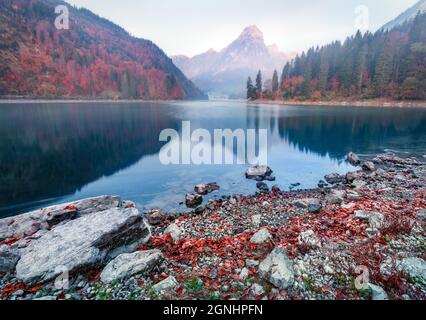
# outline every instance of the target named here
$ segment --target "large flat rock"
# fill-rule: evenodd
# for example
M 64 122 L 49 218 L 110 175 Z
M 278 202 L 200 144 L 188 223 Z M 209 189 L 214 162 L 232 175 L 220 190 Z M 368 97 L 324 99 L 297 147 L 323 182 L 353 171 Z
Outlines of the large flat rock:
M 121 205 L 121 201 L 120 197 L 114 196 L 100 196 L 100 197 L 84 199 L 79 201 L 52 206 L 16 216 L 0 220 L 0 241 L 16 237 L 21 238 L 33 235 L 35 233 L 40 230 L 48 230 L 59 224 L 96 212 L 104 211 L 108 209 L 118 207 Z
M 90 214 L 58 226 L 38 239 L 31 241 L 29 245 L 21 251 L 21 258 L 16 267 L 16 274 L 17 278 L 28 284 L 33 284 L 48 281 L 62 274 L 64 267 L 71 273 L 105 265 L 112 259 L 121 254 L 133 252 L 139 244 L 149 242 L 150 234 L 150 227 L 136 208 L 124 208 L 118 207 Z

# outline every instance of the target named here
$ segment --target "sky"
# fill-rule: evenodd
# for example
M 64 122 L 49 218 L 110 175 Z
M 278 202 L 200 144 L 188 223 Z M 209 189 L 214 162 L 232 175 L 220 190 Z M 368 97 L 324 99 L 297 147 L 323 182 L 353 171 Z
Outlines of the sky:
M 266 44 L 277 44 L 282 52 L 300 52 L 313 46 L 325 44 L 335 40 L 342 40 L 356 32 L 356 21 L 360 21 L 356 8 L 368 8 L 369 31 L 375 31 L 389 21 L 417 2 L 416 0 L 228 0 L 82 0 L 65 0 L 71 4 L 89 9 L 119 25 L 135 36 L 153 41 L 169 55 L 183 54 L 189 56 L 202 53 L 210 49 L 220 50 L 235 40 L 246 26 L 256 25 L 263 31 Z

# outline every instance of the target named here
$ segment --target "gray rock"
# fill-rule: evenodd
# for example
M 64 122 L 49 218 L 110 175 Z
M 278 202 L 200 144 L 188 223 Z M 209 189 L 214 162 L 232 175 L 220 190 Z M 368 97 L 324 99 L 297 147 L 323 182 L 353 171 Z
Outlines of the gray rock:
M 424 210 L 420 210 L 417 214 L 416 216 L 418 220 L 422 221 L 426 221 L 426 209 L 422 209 Z
M 247 280 L 247 279 L 249 276 L 249 270 L 247 268 L 243 268 L 240 273 L 239 276 L 241 281 L 243 281 Z
M 172 291 L 176 290 L 179 286 L 179 284 L 176 279 L 172 276 L 169 276 L 169 277 L 163 280 L 152 287 L 152 288 L 155 292 L 160 293 L 167 291 Z
M 261 181 L 261 180 L 265 180 L 266 177 L 270 177 L 273 172 L 268 166 L 255 166 L 247 169 L 245 174 L 247 179 L 253 179 Z
M 299 245 L 302 245 L 310 249 L 316 249 L 321 247 L 322 246 L 320 238 L 317 236 L 313 230 L 309 230 L 304 232 L 303 232 L 299 235 L 298 240 Z
M 383 228 L 385 221 L 385 217 L 383 214 L 376 212 L 371 212 L 368 216 L 369 223 L 369 227 L 373 230 L 379 230 Z
M 220 186 L 215 182 L 211 183 L 205 184 L 200 184 L 196 186 L 195 186 L 194 190 L 197 194 L 202 195 L 206 195 L 215 191 L 220 190 Z
M 365 171 L 374 171 L 375 169 L 375 164 L 373 162 L 369 161 L 368 161 L 364 163 L 363 162 L 362 169 Z
M 344 183 L 346 181 L 346 177 L 342 175 L 340 175 L 336 173 L 332 173 L 325 176 L 325 179 L 328 183 L 333 185 L 334 184 Z
M 197 194 L 196 195 L 188 194 L 185 196 L 186 206 L 192 208 L 193 208 L 197 207 L 201 205 L 203 201 L 203 197 Z
M 260 285 L 256 283 L 252 285 L 251 289 L 251 293 L 255 296 L 259 296 L 265 294 L 265 292 L 264 288 Z
M 276 287 L 285 290 L 289 288 L 294 285 L 295 276 L 294 267 L 292 261 L 288 257 L 284 249 L 280 248 L 276 248 L 260 263 L 259 268 L 259 273 L 262 278 L 268 281 Z
M 362 210 L 357 210 L 356 212 L 355 210 L 354 217 L 360 220 L 369 220 L 369 214 L 366 212 Z
M 363 180 L 359 179 L 357 179 L 353 181 L 351 185 L 357 190 L 362 188 L 366 186 L 367 183 Z
M 174 223 L 173 223 L 169 225 L 164 232 L 165 235 L 169 234 L 172 238 L 173 240 L 177 241 L 181 239 L 182 235 L 182 231 L 179 226 L 178 226 Z
M 146 274 L 150 272 L 165 259 L 160 250 L 149 250 L 147 251 L 136 252 L 131 254 L 124 254 L 120 255 L 113 260 L 105 267 L 100 276 L 101 281 L 106 284 L 108 284 L 116 280 L 125 279 L 137 274 Z
M 426 261 L 420 258 L 411 257 L 409 258 L 403 259 L 403 260 L 397 263 L 398 269 L 401 270 L 412 279 L 420 281 L 426 284 Z
M 18 249 L 5 245 L 0 245 L 0 272 L 9 273 L 13 273 L 18 262 L 20 258 L 20 253 Z
M 317 214 L 321 212 L 323 208 L 322 205 L 318 204 L 320 205 L 310 205 L 308 208 L 308 212 L 311 213 Z
M 345 193 L 344 191 L 336 190 L 332 190 L 331 193 L 326 196 L 326 201 L 330 204 L 341 204 L 343 201 L 345 197 Z
M 28 284 L 32 284 L 51 280 L 63 272 L 64 266 L 71 273 L 79 270 L 104 265 L 120 254 L 134 251 L 139 244 L 147 242 L 151 237 L 150 229 L 147 223 L 135 208 L 114 208 L 90 214 L 57 227 L 39 239 L 31 242 L 29 246 L 21 250 L 21 258 L 16 266 L 17 278 Z
M 307 198 L 303 199 L 299 199 L 295 200 L 292 202 L 293 206 L 300 208 L 305 209 L 309 208 L 309 206 L 316 206 L 320 205 L 320 203 L 319 199 L 315 198 Z
M 346 156 L 346 160 L 351 164 L 354 166 L 356 166 L 360 165 L 361 161 L 360 159 L 355 153 L 351 152 Z
M 246 263 L 247 268 L 254 268 L 258 266 L 259 265 L 259 261 L 250 259 L 248 259 L 247 258 Z
M 250 241 L 251 243 L 256 244 L 262 244 L 272 239 L 272 236 L 267 229 L 263 228 L 253 235 L 253 236 Z
M 360 195 L 357 192 L 353 191 L 349 191 L 347 194 L 347 199 L 353 201 L 357 201 L 361 199 Z
M 37 210 L 24 214 L 0 220 L 0 241 L 11 238 L 16 236 L 21 238 L 35 234 L 38 230 L 48 230 L 59 224 L 90 214 L 121 206 L 121 200 L 119 197 L 111 196 L 103 196 L 99 197 L 86 199 L 70 203 L 57 205 Z
M 269 192 L 269 188 L 267 184 L 263 182 L 257 182 L 256 186 L 261 192 L 265 192 L 265 193 Z
M 368 285 L 372 292 L 372 300 L 380 301 L 389 300 L 388 294 L 379 286 L 369 283 Z

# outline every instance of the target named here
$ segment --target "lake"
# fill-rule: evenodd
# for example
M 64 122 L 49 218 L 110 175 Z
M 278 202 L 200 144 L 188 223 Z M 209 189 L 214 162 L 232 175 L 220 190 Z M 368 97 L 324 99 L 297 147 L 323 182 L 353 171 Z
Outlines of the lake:
M 241 102 L 195 102 L 146 103 L 0 103 L 0 217 L 10 216 L 49 205 L 105 194 L 114 195 L 136 202 L 141 211 L 152 208 L 181 211 L 185 209 L 182 204 L 186 193 L 192 193 L 195 185 L 199 183 L 217 182 L 222 189 L 210 197 L 234 194 L 253 194 L 256 190 L 256 182 L 245 179 L 244 175 L 247 165 L 163 165 L 159 159 L 159 151 L 165 143 L 159 141 L 159 134 L 164 129 L 170 128 L 180 132 L 183 121 L 191 121 L 191 129 L 204 128 L 213 134 L 214 129 L 266 129 L 268 133 L 268 162 L 278 180 L 267 184 L 276 184 L 287 191 L 293 183 L 300 183 L 300 189 L 316 187 L 325 174 L 333 172 L 343 173 L 354 169 L 343 160 L 350 150 L 365 158 L 388 150 L 404 154 L 414 153 L 420 156 L 426 154 L 426 109 L 338 107 L 251 105 Z

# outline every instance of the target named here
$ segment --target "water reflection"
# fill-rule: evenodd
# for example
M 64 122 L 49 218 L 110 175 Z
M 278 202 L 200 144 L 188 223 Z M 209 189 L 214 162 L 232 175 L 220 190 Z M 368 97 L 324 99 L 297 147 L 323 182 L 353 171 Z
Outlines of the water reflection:
M 253 183 L 243 180 L 244 166 L 161 166 L 157 154 L 163 144 L 158 141 L 159 133 L 167 127 L 181 131 L 182 120 L 190 120 L 192 129 L 205 128 L 213 134 L 213 129 L 267 129 L 269 133 L 268 158 L 278 178 L 277 183 L 285 187 L 294 182 L 301 182 L 303 187 L 313 187 L 325 173 L 332 171 L 346 171 L 350 169 L 343 161 L 344 155 L 351 150 L 364 154 L 373 154 L 388 149 L 426 154 L 426 109 L 387 109 L 365 108 L 249 106 L 233 102 L 189 102 L 168 104 L 138 103 L 124 104 L 24 104 L 0 105 L 0 215 L 9 215 L 53 203 L 102 194 L 117 194 L 137 202 L 144 208 L 157 206 L 170 207 L 178 206 L 184 192 L 191 192 L 194 183 L 216 181 L 221 184 L 223 194 L 231 192 L 249 193 L 254 191 Z

